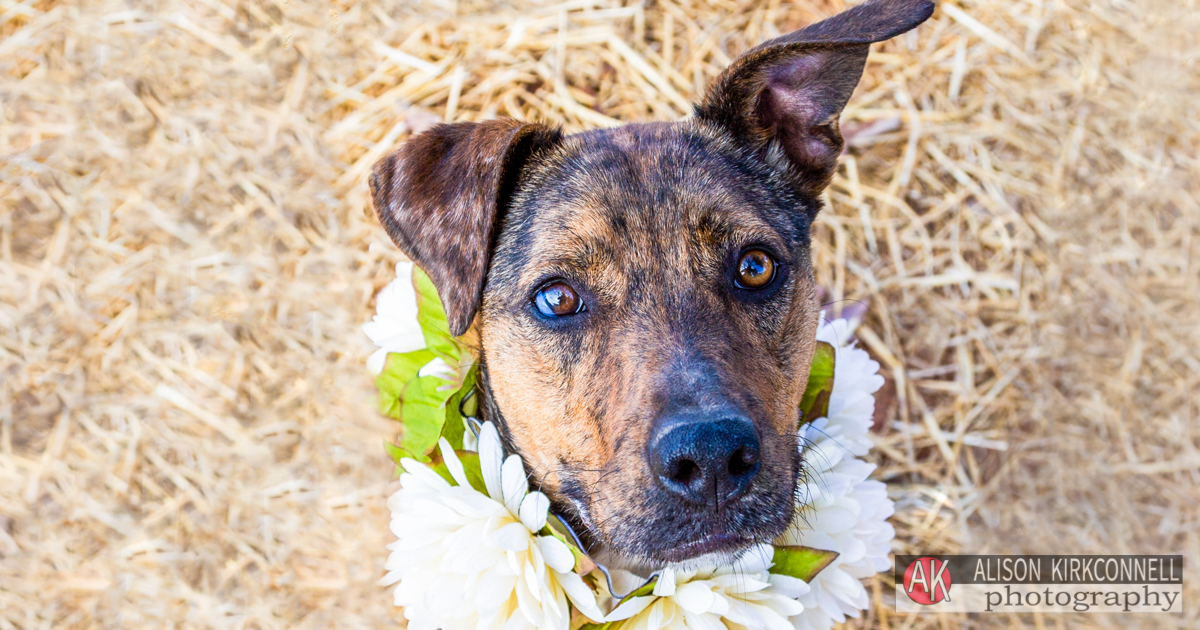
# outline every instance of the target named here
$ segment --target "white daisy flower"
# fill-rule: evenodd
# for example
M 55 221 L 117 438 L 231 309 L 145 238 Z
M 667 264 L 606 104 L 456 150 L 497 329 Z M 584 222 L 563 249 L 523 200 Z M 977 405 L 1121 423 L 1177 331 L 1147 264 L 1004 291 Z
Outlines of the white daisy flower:
M 399 539 L 387 547 L 393 551 L 385 564 L 388 573 L 379 584 L 395 585 L 394 604 L 403 607 L 410 630 L 568 630 L 570 622 L 569 602 L 584 615 L 596 621 L 603 617 L 591 588 L 574 572 L 575 558 L 567 545 L 553 536 L 538 534 L 547 524 L 549 501 L 541 492 L 530 492 L 523 465 L 516 454 L 505 459 L 496 428 L 490 423 L 484 423 L 479 438 L 479 457 L 486 493 L 471 487 L 461 462 L 444 438 L 440 443 L 443 460 L 457 485 L 452 485 L 428 467 L 411 459 L 402 459 L 401 489 L 387 500 L 392 513 L 391 530 Z
M 809 588 L 802 580 L 767 572 L 771 565 L 772 549 L 769 545 L 760 545 L 750 550 L 735 563 L 710 570 L 682 570 L 669 567 L 662 570 L 651 595 L 630 598 L 612 611 L 604 621 L 624 621 L 620 630 L 741 630 L 748 628 L 772 630 L 792 630 L 793 625 L 788 619 L 803 612 L 804 606 L 796 599 L 807 593 Z
M 808 583 L 812 590 L 800 598 L 806 610 L 793 620 L 798 629 L 827 629 L 846 620 L 846 616 L 855 617 L 869 606 L 869 595 L 860 580 L 889 567 L 888 556 L 894 531 L 886 519 L 894 513 L 894 507 L 882 482 L 867 479 L 876 466 L 853 457 L 845 457 L 829 470 L 813 470 L 799 493 L 810 502 L 800 512 L 790 528 L 777 543 L 837 551 L 840 555 Z
M 417 319 L 416 291 L 412 281 L 413 263 L 405 261 L 396 264 L 396 278 L 377 294 L 377 312 L 372 321 L 363 325 L 363 331 L 378 348 L 367 360 L 367 368 L 373 374 L 378 375 L 383 371 L 388 353 L 404 353 L 424 349 L 426 345 L 424 335 Z
M 822 325 L 817 332 L 817 340 L 831 344 L 835 348 L 834 387 L 830 395 L 827 421 L 807 424 L 805 429 L 810 434 L 801 437 L 809 437 L 815 431 L 833 439 L 840 448 L 856 456 L 864 456 L 873 445 L 868 435 L 873 422 L 874 404 L 874 393 L 884 385 L 884 378 L 878 374 L 880 366 L 868 353 L 852 344 L 850 321 L 838 319 Z
M 806 479 L 797 493 L 803 505 L 789 530 L 776 543 L 790 545 L 800 545 L 839 552 L 839 556 L 810 582 L 811 591 L 799 597 L 805 611 L 791 619 L 797 629 L 826 630 L 869 607 L 869 597 L 861 580 L 889 567 L 888 556 L 894 531 L 886 519 L 894 513 L 894 505 L 888 497 L 884 483 L 868 479 L 875 466 L 854 456 L 866 454 L 872 444 L 869 435 L 874 408 L 873 394 L 883 385 L 883 379 L 878 374 L 879 366 L 865 351 L 851 345 L 849 322 L 840 319 L 824 325 L 818 331 L 818 339 L 832 344 L 836 350 L 834 387 L 830 397 L 828 417 L 817 419 L 800 429 L 805 460 Z

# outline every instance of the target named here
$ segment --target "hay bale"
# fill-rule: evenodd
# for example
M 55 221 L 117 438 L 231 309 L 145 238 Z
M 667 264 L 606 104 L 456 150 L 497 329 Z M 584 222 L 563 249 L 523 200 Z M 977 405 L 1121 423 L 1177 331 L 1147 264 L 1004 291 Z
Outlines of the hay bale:
M 841 1 L 658 0 L 313 2 L 281 0 L 116 1 L 1 0 L 0 10 L 0 628 L 105 626 L 385 627 L 401 619 L 375 581 L 382 573 L 391 469 L 380 445 L 396 428 L 374 412 L 360 325 L 398 256 L 369 211 L 363 177 L 375 159 L 432 121 L 508 116 L 550 120 L 571 131 L 629 121 L 679 118 L 711 78 L 746 47 L 844 8 Z M 814 257 L 834 315 L 852 300 L 870 307 L 859 338 L 885 366 L 895 399 L 881 415 L 876 459 L 898 502 L 896 551 L 1181 552 L 1188 554 L 1187 599 L 1197 600 L 1200 365 L 1198 146 L 1197 12 L 1175 3 L 964 0 L 943 3 L 928 25 L 874 49 L 862 86 L 843 117 L 850 147 L 814 232 Z M 894 618 L 888 576 L 879 576 L 874 607 L 858 626 L 939 625 L 950 618 Z M 1195 626 L 1195 613 L 1145 620 L 1064 617 L 1056 622 Z M 973 619 L 977 625 L 1043 624 L 1043 619 Z

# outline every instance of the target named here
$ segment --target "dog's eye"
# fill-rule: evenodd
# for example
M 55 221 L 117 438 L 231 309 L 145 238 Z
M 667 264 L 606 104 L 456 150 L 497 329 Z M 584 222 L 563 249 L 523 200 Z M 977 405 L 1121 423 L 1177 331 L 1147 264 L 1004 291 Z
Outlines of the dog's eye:
M 584 306 L 583 302 L 575 291 L 570 286 L 563 282 L 555 282 L 540 289 L 534 299 L 536 307 L 540 313 L 548 317 L 558 317 L 576 314 L 582 311 Z
M 753 249 L 743 253 L 738 263 L 737 276 L 735 283 L 739 288 L 748 289 L 761 289 L 769 285 L 775 277 L 776 264 L 773 258 L 763 250 Z

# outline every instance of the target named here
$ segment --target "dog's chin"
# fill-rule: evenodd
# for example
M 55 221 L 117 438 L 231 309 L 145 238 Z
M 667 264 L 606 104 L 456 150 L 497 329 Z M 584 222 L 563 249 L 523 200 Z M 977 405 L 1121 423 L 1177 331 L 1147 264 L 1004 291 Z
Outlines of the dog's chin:
M 600 549 L 595 555 L 595 559 L 609 568 L 621 569 L 645 576 L 666 566 L 682 570 L 697 569 L 733 563 L 757 542 L 754 538 L 730 534 L 717 534 L 704 537 L 698 540 L 676 546 L 651 555 L 631 555 L 609 548 Z
M 664 550 L 658 559 L 662 564 L 676 565 L 689 568 L 693 565 L 704 564 L 706 560 L 734 559 L 753 544 L 754 540 L 748 537 L 732 534 L 713 534 L 694 541 Z

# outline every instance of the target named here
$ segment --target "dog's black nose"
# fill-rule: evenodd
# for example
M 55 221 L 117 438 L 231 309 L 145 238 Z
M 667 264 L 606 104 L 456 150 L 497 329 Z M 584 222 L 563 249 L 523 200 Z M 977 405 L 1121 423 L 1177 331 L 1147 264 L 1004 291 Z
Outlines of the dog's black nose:
M 667 489 L 691 502 L 719 506 L 745 493 L 761 466 L 759 437 L 753 423 L 744 417 L 734 416 L 716 417 L 685 414 L 664 419 L 651 440 L 650 458 L 653 471 Z

